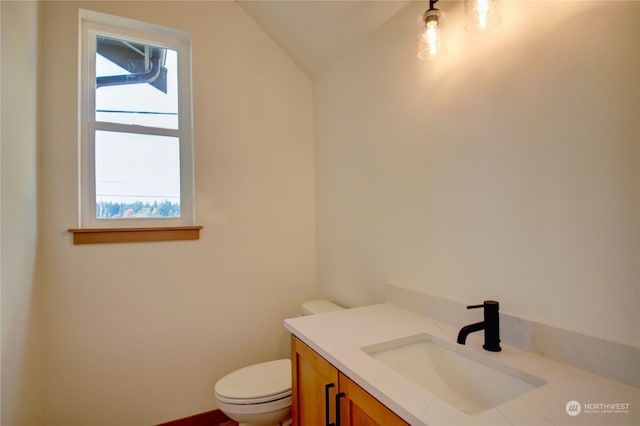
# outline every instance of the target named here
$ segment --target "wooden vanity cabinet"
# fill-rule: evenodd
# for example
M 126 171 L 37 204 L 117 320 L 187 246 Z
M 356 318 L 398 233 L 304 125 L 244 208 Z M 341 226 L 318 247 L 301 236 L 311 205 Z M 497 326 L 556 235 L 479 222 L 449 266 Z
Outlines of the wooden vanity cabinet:
M 293 426 L 404 426 L 408 424 L 359 386 L 301 341 L 292 335 L 291 341 L 292 359 L 292 414 Z M 335 417 L 339 414 L 340 420 Z
M 345 397 L 340 400 L 340 414 L 341 420 L 340 425 L 357 426 L 408 426 L 408 424 L 398 416 L 359 386 L 342 373 L 339 377 L 340 392 L 344 393 Z
M 335 418 L 335 403 L 327 404 L 327 396 L 331 402 L 337 393 L 339 383 L 338 370 L 309 347 L 294 336 L 291 339 L 292 361 L 292 418 L 294 426 L 328 426 Z

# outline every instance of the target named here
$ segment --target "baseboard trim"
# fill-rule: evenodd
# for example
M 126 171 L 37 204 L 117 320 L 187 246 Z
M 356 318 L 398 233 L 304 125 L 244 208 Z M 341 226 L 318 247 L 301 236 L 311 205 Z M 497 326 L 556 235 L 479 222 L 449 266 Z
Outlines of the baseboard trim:
M 217 425 L 225 422 L 229 422 L 231 420 L 223 413 L 218 409 L 215 410 L 198 414 L 188 417 L 164 423 L 155 426 L 208 426 Z

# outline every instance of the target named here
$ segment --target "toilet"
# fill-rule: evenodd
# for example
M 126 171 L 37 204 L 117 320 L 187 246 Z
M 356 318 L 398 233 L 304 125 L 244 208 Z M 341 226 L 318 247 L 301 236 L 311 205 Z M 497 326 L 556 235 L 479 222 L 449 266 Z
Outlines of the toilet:
M 230 373 L 219 380 L 215 386 L 215 396 L 218 407 L 222 412 L 241 426 L 286 426 L 291 425 L 291 406 L 292 402 L 291 389 L 292 382 L 291 375 L 291 361 L 287 359 L 280 359 L 247 366 Z M 303 303 L 301 310 L 303 315 L 310 315 L 344 309 L 333 303 L 323 300 L 315 300 Z

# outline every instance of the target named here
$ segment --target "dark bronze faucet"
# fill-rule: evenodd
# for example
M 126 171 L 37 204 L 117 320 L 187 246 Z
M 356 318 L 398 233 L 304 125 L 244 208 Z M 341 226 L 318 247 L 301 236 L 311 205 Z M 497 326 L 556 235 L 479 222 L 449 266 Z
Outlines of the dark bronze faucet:
M 499 332 L 499 304 L 497 301 L 487 300 L 481 305 L 475 305 L 467 306 L 467 309 L 484 308 L 484 321 L 472 324 L 462 327 L 458 335 L 457 343 L 464 345 L 467 337 L 470 333 L 482 330 L 485 330 L 485 341 L 483 348 L 488 351 L 497 352 L 501 351 Z

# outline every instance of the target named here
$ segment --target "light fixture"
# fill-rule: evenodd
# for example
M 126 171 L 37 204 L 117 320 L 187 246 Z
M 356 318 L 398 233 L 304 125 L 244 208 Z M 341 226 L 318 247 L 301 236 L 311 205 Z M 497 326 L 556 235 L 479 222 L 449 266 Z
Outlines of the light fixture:
M 417 27 L 418 47 L 417 55 L 420 60 L 431 60 L 446 54 L 446 48 L 442 31 L 442 22 L 444 15 L 442 12 L 434 7 L 435 3 L 439 0 L 429 0 L 429 9 L 422 14 L 418 19 Z
M 468 32 L 482 32 L 491 30 L 500 24 L 501 20 L 499 13 L 499 0 L 465 0 L 466 28 Z

